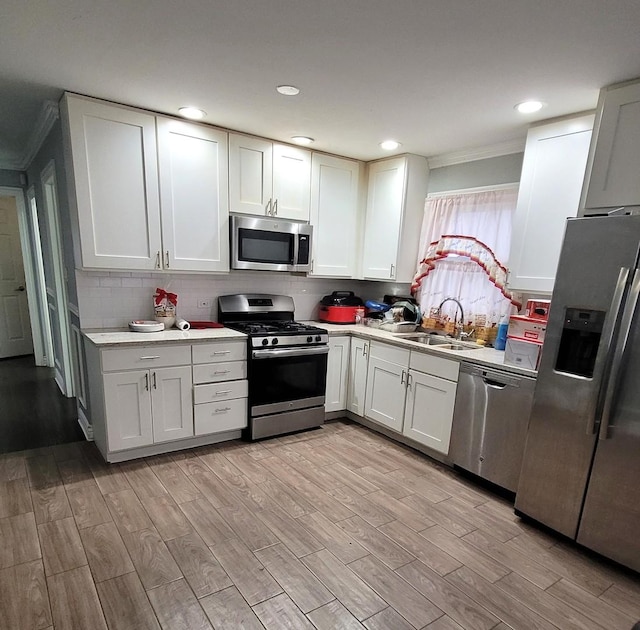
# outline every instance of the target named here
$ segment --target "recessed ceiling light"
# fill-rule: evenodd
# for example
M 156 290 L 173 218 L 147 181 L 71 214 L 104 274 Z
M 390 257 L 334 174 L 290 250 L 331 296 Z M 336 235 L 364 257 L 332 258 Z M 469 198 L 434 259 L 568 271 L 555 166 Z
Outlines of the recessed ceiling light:
M 387 140 L 380 143 L 380 147 L 385 150 L 394 150 L 401 146 L 402 145 L 398 142 L 393 140 Z
M 290 139 L 294 142 L 301 145 L 308 145 L 314 142 L 314 139 L 306 136 L 294 136 Z
M 206 112 L 201 109 L 189 106 L 190 107 L 181 107 L 178 111 L 180 115 L 186 118 L 193 120 L 201 120 L 206 116 Z
M 514 107 L 517 111 L 524 114 L 529 113 L 533 113 L 539 111 L 545 105 L 540 101 L 533 100 L 529 101 L 521 102 Z
M 293 96 L 299 94 L 300 89 L 294 86 L 290 85 L 281 85 L 276 87 L 276 90 L 281 94 L 289 96 Z

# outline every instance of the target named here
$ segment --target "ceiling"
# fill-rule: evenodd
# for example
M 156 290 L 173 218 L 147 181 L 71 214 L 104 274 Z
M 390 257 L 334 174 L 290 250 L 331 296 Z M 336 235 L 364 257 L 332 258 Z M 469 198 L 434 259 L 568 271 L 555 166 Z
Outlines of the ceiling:
M 0 169 L 25 166 L 28 145 L 45 100 L 58 100 L 64 89 L 173 115 L 183 105 L 196 105 L 209 113 L 204 122 L 288 142 L 293 135 L 311 135 L 316 149 L 370 161 L 386 154 L 377 144 L 390 137 L 403 143 L 399 151 L 434 156 L 522 141 L 531 122 L 595 108 L 600 87 L 640 76 L 640 2 L 636 0 L 247 0 L 111 0 L 107 2 L 26 0 L 4 3 L 0 11 Z M 524 116 L 514 111 L 515 103 L 534 97 L 548 103 L 540 113 Z M 274 89 L 279 84 L 295 84 L 302 92 L 296 97 L 281 96 Z

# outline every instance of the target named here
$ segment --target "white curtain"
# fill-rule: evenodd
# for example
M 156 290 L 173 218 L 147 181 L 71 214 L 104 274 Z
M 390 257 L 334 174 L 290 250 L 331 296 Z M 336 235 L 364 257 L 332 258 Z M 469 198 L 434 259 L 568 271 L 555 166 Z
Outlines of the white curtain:
M 511 239 L 512 220 L 517 198 L 517 185 L 497 189 L 436 195 L 427 198 L 421 234 L 418 265 L 414 289 L 423 314 L 433 314 L 445 298 L 454 297 L 461 302 L 465 312 L 465 325 L 488 326 L 499 321 L 504 314 L 512 311 L 512 301 L 504 283 Z M 442 313 L 452 319 L 457 317 L 456 304 L 449 302 L 442 307 Z M 471 252 L 472 258 L 448 253 L 463 250 Z M 474 256 L 473 251 L 482 252 L 482 256 Z M 452 249 L 454 242 L 459 246 Z

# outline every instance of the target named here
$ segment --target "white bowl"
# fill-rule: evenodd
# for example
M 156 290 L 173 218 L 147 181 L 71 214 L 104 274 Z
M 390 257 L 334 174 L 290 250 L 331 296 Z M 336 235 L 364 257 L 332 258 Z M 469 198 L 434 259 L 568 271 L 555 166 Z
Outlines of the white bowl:
M 130 321 L 129 326 L 130 330 L 134 332 L 156 332 L 163 331 L 165 328 L 164 323 L 148 320 L 135 320 L 131 322 Z

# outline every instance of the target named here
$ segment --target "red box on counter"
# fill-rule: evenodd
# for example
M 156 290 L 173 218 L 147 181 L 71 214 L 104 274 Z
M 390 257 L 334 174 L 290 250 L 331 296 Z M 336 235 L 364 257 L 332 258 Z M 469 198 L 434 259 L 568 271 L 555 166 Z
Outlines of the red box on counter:
M 546 331 L 546 321 L 540 319 L 522 316 L 510 316 L 507 337 L 528 341 L 543 343 Z
M 547 321 L 551 300 L 533 299 L 527 301 L 525 311 L 525 316 L 533 319 L 537 319 Z

